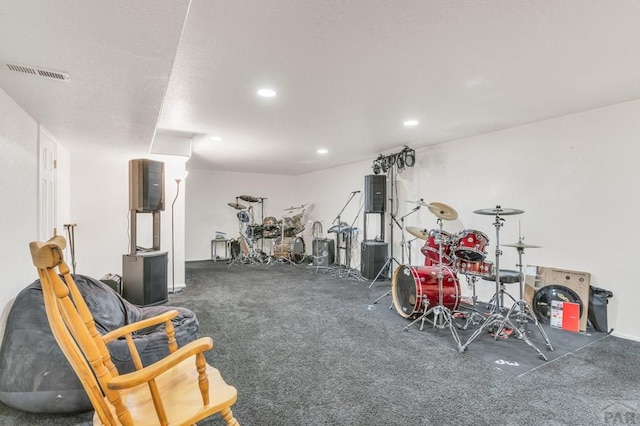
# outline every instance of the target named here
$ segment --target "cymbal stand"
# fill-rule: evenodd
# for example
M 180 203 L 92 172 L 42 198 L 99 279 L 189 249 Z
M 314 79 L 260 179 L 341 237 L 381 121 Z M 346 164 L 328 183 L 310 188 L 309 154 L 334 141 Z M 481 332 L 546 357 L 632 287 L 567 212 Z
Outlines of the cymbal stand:
M 542 326 L 536 317 L 530 305 L 524 298 L 524 281 L 522 257 L 524 251 L 524 247 L 517 247 L 518 255 L 518 265 L 520 277 L 520 295 L 520 299 L 512 305 L 506 316 L 507 319 L 515 316 L 518 327 L 521 334 L 526 336 L 528 333 L 527 325 L 529 321 L 533 322 L 537 327 L 541 334 L 549 350 L 554 351 L 549 339 Z M 504 321 L 496 333 L 499 334 L 504 326 Z M 518 243 L 522 243 L 522 239 L 520 238 Z
M 261 217 L 260 224 L 263 225 L 264 223 L 264 200 L 268 199 L 264 197 L 257 197 L 261 206 Z M 264 238 L 262 238 L 261 241 L 261 250 L 264 254 Z
M 454 340 L 458 347 L 459 352 L 463 352 L 464 348 L 461 343 L 460 338 L 457 332 L 457 327 L 455 323 L 450 309 L 444 306 L 443 301 L 444 294 L 443 287 L 443 271 L 444 267 L 442 263 L 442 259 L 443 255 L 442 250 L 444 241 L 442 239 L 442 219 L 438 217 L 437 221 L 439 226 L 440 232 L 435 241 L 439 248 L 438 252 L 439 256 L 437 279 L 438 279 L 438 289 L 439 291 L 438 304 L 432 307 L 427 310 L 429 301 L 427 299 L 424 313 L 403 329 L 403 331 L 407 331 L 414 324 L 421 320 L 420 332 L 423 330 L 425 321 L 431 323 L 434 328 L 443 329 L 448 327 Z M 429 320 L 427 316 L 433 313 L 433 320 Z
M 402 263 L 398 263 L 396 259 L 392 257 L 388 258 L 387 261 L 381 270 L 372 282 L 369 287 L 372 287 L 375 283 L 379 276 L 391 262 L 393 259 L 399 265 L 404 264 L 405 246 L 404 219 L 408 216 L 417 211 L 422 206 L 417 206 L 409 212 L 400 218 L 400 224 L 396 221 L 394 216 L 391 216 L 392 220 L 401 228 Z M 391 294 L 391 289 L 381 296 L 374 300 L 371 304 L 376 304 L 379 300 Z M 409 266 L 411 263 L 410 258 L 410 241 L 409 244 L 409 250 L 408 254 L 409 262 Z M 392 309 L 394 303 L 392 303 L 388 309 Z
M 471 343 L 483 332 L 488 329 L 491 329 L 494 325 L 498 326 L 500 332 L 506 325 L 515 332 L 518 338 L 524 341 L 536 351 L 542 360 L 547 361 L 548 359 L 531 341 L 528 337 L 517 328 L 510 319 L 502 314 L 500 304 L 500 275 L 499 262 L 501 254 L 499 237 L 500 229 L 503 225 L 504 219 L 497 211 L 495 218 L 494 226 L 496 230 L 495 270 L 494 274 L 495 276 L 496 292 L 494 296 L 494 305 L 491 310 L 491 314 L 480 328 L 476 329 L 474 333 L 469 338 L 467 342 L 462 347 L 462 351 L 466 350 L 467 346 Z M 499 335 L 497 332 L 493 334 L 496 341 Z

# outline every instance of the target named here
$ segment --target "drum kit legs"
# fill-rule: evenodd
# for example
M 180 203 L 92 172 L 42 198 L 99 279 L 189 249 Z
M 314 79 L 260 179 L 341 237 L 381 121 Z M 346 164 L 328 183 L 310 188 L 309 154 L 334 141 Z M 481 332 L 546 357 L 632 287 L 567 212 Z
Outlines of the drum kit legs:
M 420 322 L 420 331 L 426 322 L 439 329 L 449 328 L 458 350 L 462 352 L 484 332 L 492 332 L 495 341 L 508 328 L 515 333 L 516 338 L 523 341 L 532 348 L 542 360 L 549 360 L 528 337 L 527 323 L 535 323 L 549 351 L 554 350 L 543 328 L 528 302 L 524 300 L 524 279 L 522 257 L 525 248 L 540 247 L 525 244 L 520 236 L 518 243 L 503 245 L 518 249 L 518 277 L 513 270 L 510 282 L 519 282 L 519 301 L 507 293 L 514 303 L 504 316 L 504 284 L 501 280 L 508 271 L 500 271 L 500 229 L 503 225 L 503 216 L 525 213 L 521 210 L 497 208 L 477 210 L 473 213 L 495 216 L 494 226 L 496 231 L 495 269 L 492 262 L 484 262 L 484 247 L 489 238 L 479 231 L 465 230 L 458 234 L 459 240 L 455 246 L 452 241 L 453 236 L 442 230 L 442 220 L 454 220 L 458 217 L 454 209 L 442 203 L 423 203 L 437 217 L 438 229 L 429 231 L 407 227 L 408 232 L 427 241 L 422 251 L 426 258 L 424 267 L 400 265 L 393 275 L 392 290 L 393 303 L 400 315 L 409 318 L 415 318 L 403 331 Z M 483 315 L 478 309 L 475 285 L 479 277 L 495 281 L 495 292 L 489 303 L 489 311 Z M 458 282 L 456 272 L 464 273 L 473 289 L 472 306 L 465 306 L 465 312 L 458 310 L 461 296 Z M 463 345 L 457 330 L 481 324 Z M 467 317 L 463 327 L 455 322 L 459 315 Z
M 443 251 L 444 241 L 441 240 L 442 234 L 442 221 L 439 216 L 437 220 L 440 231 L 436 242 L 438 245 L 439 251 L 438 256 L 439 262 L 437 266 L 438 298 L 438 304 L 429 308 L 428 303 L 428 299 L 424 300 L 425 305 L 423 314 L 403 329 L 404 331 L 408 331 L 409 328 L 419 321 L 421 321 L 420 330 L 423 330 L 425 321 L 429 322 L 436 328 L 442 329 L 449 328 L 452 336 L 457 345 L 460 352 L 465 350 L 458 335 L 451 310 L 444 304 L 444 272 L 446 267 L 442 264 L 443 256 Z M 426 318 L 433 313 L 432 321 Z M 446 268 L 448 273 L 450 268 Z

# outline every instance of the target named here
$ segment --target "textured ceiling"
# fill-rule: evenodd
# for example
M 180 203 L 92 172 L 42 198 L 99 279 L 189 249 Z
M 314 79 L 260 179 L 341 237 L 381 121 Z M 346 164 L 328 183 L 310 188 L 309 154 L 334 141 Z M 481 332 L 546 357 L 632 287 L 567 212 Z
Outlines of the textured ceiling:
M 508 0 L 451 2 L 446 0 L 224 0 L 162 1 L 6 0 L 0 3 L 0 58 L 70 73 L 70 82 L 45 81 L 0 69 L 0 87 L 61 141 L 75 148 L 148 149 L 155 134 L 193 138 L 193 151 L 187 167 L 265 173 L 298 174 L 376 157 L 407 145 L 416 148 L 640 98 L 640 1 L 540 0 L 525 2 Z M 279 92 L 275 98 L 257 98 L 256 89 L 267 85 Z M 421 122 L 410 129 L 401 123 L 411 117 Z M 329 149 L 327 155 L 317 155 L 317 148 Z

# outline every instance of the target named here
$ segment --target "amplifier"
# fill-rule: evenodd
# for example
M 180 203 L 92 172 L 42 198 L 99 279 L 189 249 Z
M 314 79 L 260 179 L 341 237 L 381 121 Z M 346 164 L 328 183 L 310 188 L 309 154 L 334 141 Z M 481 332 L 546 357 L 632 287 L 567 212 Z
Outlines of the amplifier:
M 314 239 L 312 245 L 313 243 L 313 248 L 312 252 L 313 256 L 313 266 L 323 266 L 327 267 L 332 265 L 334 263 L 335 253 L 335 241 L 332 239 Z

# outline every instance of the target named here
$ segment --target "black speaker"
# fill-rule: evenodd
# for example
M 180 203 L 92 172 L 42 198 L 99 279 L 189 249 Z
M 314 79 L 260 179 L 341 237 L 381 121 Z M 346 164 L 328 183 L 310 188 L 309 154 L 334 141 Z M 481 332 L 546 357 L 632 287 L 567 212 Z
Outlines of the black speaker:
M 335 255 L 335 241 L 331 239 L 314 239 L 312 243 L 313 247 L 312 254 L 313 252 L 313 266 L 330 266 L 334 263 Z
M 386 188 L 386 175 L 366 175 L 364 184 L 365 194 L 365 212 L 369 213 L 372 212 L 376 213 L 385 212 Z
M 386 265 L 388 244 L 384 242 L 372 241 L 365 241 L 361 243 L 361 274 L 364 278 L 372 280 L 377 276 L 386 278 L 388 274 L 388 265 Z M 380 272 L 384 268 L 381 274 Z
M 129 209 L 144 212 L 160 211 L 164 210 L 164 162 L 156 161 L 145 159 L 129 160 Z
M 167 272 L 168 258 L 168 253 L 155 251 L 133 255 L 127 254 L 123 256 L 122 294 L 125 299 L 134 304 L 142 306 L 163 304 L 168 300 Z

